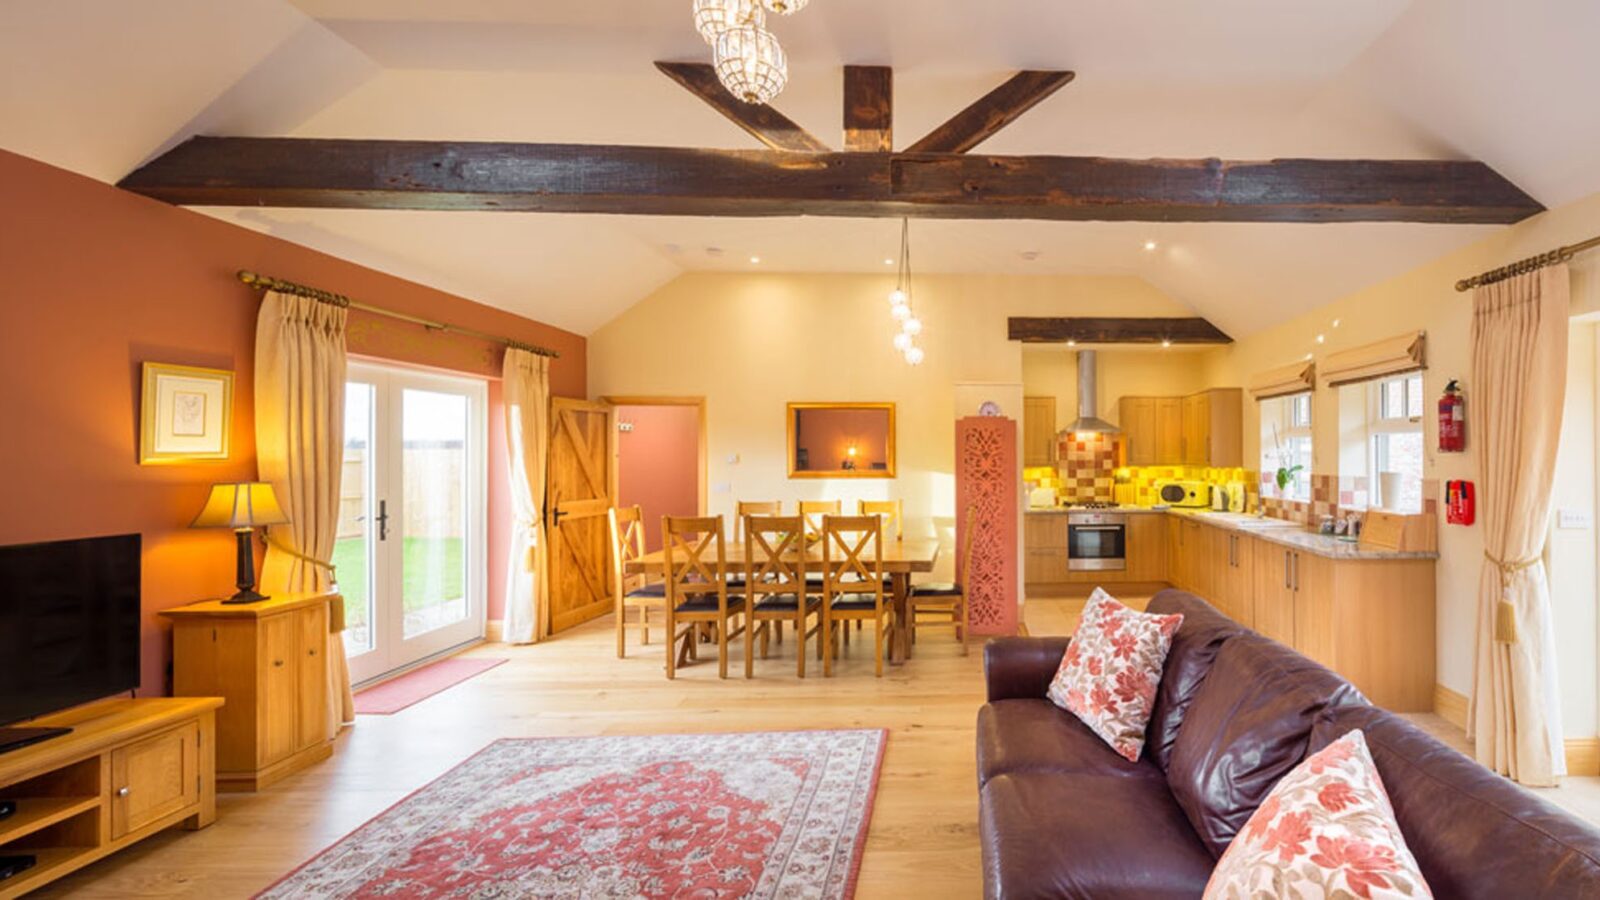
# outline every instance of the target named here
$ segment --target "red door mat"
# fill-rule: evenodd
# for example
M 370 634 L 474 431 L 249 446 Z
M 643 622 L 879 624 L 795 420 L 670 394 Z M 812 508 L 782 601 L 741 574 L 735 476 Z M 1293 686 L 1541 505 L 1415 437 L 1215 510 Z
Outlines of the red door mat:
M 358 714 L 385 715 L 396 713 L 412 705 L 508 661 L 506 658 L 463 658 L 455 657 L 439 661 L 361 691 L 354 696 L 355 710 Z

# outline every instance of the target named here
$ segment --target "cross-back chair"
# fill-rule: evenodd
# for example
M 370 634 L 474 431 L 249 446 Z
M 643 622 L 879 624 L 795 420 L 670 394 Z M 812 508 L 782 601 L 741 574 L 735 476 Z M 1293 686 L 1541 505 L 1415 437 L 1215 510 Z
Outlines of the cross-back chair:
M 780 636 L 783 622 L 792 623 L 798 642 L 796 650 L 798 678 L 805 678 L 806 640 L 814 634 L 820 640 L 822 600 L 808 585 L 806 550 L 803 518 L 799 516 L 753 516 L 746 516 L 741 528 L 745 536 L 745 581 L 748 616 L 744 629 L 746 678 L 753 677 L 755 642 L 759 637 L 761 658 L 768 656 L 768 624 Z
M 963 656 L 969 653 L 970 625 L 970 607 L 968 593 L 976 511 L 976 507 L 969 507 L 966 512 L 955 582 L 922 584 L 913 586 L 908 609 L 911 641 L 915 641 L 919 628 L 953 628 L 957 640 L 961 642 Z M 924 612 L 933 618 L 930 622 L 924 620 Z
M 666 623 L 668 634 L 666 672 L 668 679 L 674 678 L 678 667 L 698 658 L 697 642 L 702 628 L 712 628 L 718 647 L 719 678 L 727 678 L 729 643 L 742 632 L 733 630 L 733 619 L 746 619 L 746 599 L 743 594 L 730 592 L 727 580 L 725 535 L 723 516 L 711 517 L 663 517 L 663 543 L 667 590 Z
M 664 582 L 652 582 L 645 574 L 629 574 L 626 567 L 645 555 L 645 536 L 642 509 L 636 505 L 611 509 L 608 515 L 611 546 L 612 571 L 611 576 L 618 658 L 625 658 L 626 633 L 629 628 L 637 628 L 641 635 L 641 645 L 648 645 L 651 610 L 663 610 L 666 605 L 666 587 Z M 628 622 L 629 610 L 638 610 L 638 622 Z
M 823 517 L 829 515 L 838 515 L 842 512 L 840 500 L 800 500 L 798 505 L 799 513 L 805 521 L 808 540 L 815 541 L 820 539 L 823 527 Z
M 879 515 L 883 517 L 885 538 L 891 538 L 898 542 L 903 541 L 903 500 L 859 500 L 858 505 L 858 515 Z
M 822 529 L 824 583 L 823 632 L 822 636 L 824 676 L 832 675 L 832 663 L 837 651 L 834 627 L 836 622 L 847 628 L 850 621 L 871 621 L 874 626 L 875 674 L 882 677 L 886 639 L 893 624 L 893 607 L 886 599 L 883 557 L 882 519 L 878 516 L 830 516 L 824 516 Z
M 782 516 L 782 501 L 737 501 L 736 510 L 734 542 L 738 543 L 745 543 L 745 519 L 749 516 Z

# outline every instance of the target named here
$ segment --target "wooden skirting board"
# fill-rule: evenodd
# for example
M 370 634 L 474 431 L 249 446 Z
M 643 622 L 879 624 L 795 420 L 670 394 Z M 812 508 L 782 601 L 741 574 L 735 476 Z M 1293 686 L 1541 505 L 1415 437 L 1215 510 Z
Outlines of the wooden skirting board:
M 1595 737 L 1567 738 L 1564 743 L 1568 774 L 1575 776 L 1600 776 L 1600 736 Z M 1435 685 L 1435 713 L 1460 729 L 1466 730 L 1469 701 L 1467 697 L 1440 684 Z

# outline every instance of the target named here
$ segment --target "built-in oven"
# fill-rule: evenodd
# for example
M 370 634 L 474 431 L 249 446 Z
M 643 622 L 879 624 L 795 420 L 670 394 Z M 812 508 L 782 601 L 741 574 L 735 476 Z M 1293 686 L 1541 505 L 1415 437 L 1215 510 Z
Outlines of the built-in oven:
M 1068 570 L 1093 571 L 1126 569 L 1126 541 L 1127 527 L 1126 516 L 1122 514 L 1095 512 L 1068 512 Z

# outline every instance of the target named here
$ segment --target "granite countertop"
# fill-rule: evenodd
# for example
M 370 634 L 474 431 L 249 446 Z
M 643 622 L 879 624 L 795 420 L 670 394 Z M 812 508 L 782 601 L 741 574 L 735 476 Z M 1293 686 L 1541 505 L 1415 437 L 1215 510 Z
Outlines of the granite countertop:
M 1124 506 L 1101 511 L 1120 514 L 1168 514 L 1196 520 L 1210 526 L 1252 535 L 1266 541 L 1332 559 L 1363 560 L 1439 559 L 1437 551 L 1391 551 L 1363 548 L 1356 543 L 1311 531 L 1294 522 L 1251 515 L 1227 513 L 1219 514 L 1209 510 L 1190 508 L 1164 508 Z M 1065 508 L 1038 509 L 1029 508 L 1027 514 L 1054 515 L 1071 512 Z

